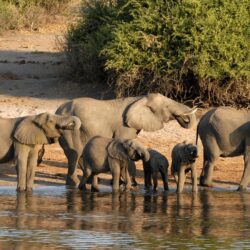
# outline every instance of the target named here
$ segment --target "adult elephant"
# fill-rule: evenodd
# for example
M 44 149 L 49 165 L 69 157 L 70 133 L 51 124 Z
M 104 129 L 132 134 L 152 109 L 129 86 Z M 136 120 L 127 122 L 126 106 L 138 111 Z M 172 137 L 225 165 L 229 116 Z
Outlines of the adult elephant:
M 200 178 L 200 184 L 204 186 L 212 186 L 212 179 L 214 164 L 215 161 L 219 156 L 224 157 L 232 157 L 242 155 L 244 155 L 244 172 L 239 186 L 239 190 L 245 190 L 250 180 L 250 111 L 244 110 L 239 110 L 229 107 L 218 107 L 220 108 L 213 109 L 207 112 L 201 119 L 197 128 L 197 140 L 199 135 L 203 144 L 204 152 L 203 169 Z
M 26 190 L 32 190 L 35 172 L 38 161 L 39 152 L 44 144 L 49 144 L 61 136 L 63 130 L 70 130 L 79 129 L 81 125 L 79 118 L 71 116 L 67 116 L 55 115 L 47 113 L 42 113 L 38 115 L 14 118 L 0 118 L 0 163 L 4 163 L 13 160 L 15 161 L 18 176 L 17 181 L 17 190 L 21 191 Z
M 141 130 L 150 131 L 154 131 L 163 128 L 163 124 L 173 119 L 177 120 L 180 125 L 185 128 L 189 128 L 196 124 L 196 119 L 195 114 L 196 108 L 192 109 L 160 94 L 156 93 L 138 97 L 132 97 L 110 100 L 98 100 L 90 98 L 80 98 L 67 102 L 60 106 L 56 112 L 56 114 L 66 115 L 74 115 L 80 118 L 82 125 L 80 130 L 74 131 L 64 131 L 62 136 L 59 140 L 60 144 L 64 150 L 66 156 L 68 160 L 68 172 L 66 184 L 73 186 L 78 186 L 79 180 L 77 177 L 76 170 L 77 164 L 82 153 L 84 146 L 90 138 L 98 135 L 109 138 L 117 138 L 132 139 L 136 138 L 138 134 Z

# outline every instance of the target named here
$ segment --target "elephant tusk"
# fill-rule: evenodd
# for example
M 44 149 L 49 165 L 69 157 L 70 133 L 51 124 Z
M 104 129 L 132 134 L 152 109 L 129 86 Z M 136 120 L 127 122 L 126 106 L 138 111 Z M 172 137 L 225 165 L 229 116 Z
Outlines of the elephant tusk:
M 75 123 L 73 122 L 70 123 L 65 126 L 67 126 L 72 127 L 70 126 L 75 126 Z
M 179 115 L 180 116 L 185 116 L 195 114 L 193 113 L 197 112 L 198 108 L 197 107 L 193 107 L 191 110 Z

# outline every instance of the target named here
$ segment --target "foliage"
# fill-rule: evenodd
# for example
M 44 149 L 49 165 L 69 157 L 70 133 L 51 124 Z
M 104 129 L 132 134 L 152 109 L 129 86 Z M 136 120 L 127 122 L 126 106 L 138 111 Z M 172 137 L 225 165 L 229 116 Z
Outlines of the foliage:
M 99 74 L 94 74 L 96 80 L 106 78 L 114 88 L 118 96 L 141 94 L 154 91 L 158 91 L 174 98 L 185 99 L 205 100 L 210 103 L 227 104 L 249 105 L 250 91 L 250 2 L 246 0 L 239 1 L 235 0 L 185 0 L 181 1 L 167 0 L 127 0 L 103 1 L 93 1 L 83 7 L 82 21 L 75 27 L 71 27 L 68 33 L 66 48 L 74 70 L 85 78 L 98 70 Z
M 104 78 L 105 76 L 103 68 L 105 62 L 103 57 L 100 53 L 104 48 L 106 43 L 111 40 L 111 32 L 113 25 L 113 23 L 116 19 L 117 6 L 111 1 L 99 0 L 85 1 L 82 10 L 82 20 L 75 26 L 70 27 L 66 36 L 65 50 L 72 73 L 78 78 L 83 79 L 86 81 L 98 81 Z
M 48 0 L 0 0 L 0 31 L 12 29 L 16 29 L 25 28 L 35 29 L 39 26 L 43 25 L 46 21 L 46 16 L 49 15 L 57 14 L 61 12 L 63 8 L 70 0 L 52 0 L 54 1 Z
M 18 13 L 16 10 L 15 6 L 11 4 L 9 4 L 1 0 L 0 1 L 0 31 L 4 29 L 13 29 L 13 28 L 18 26 Z

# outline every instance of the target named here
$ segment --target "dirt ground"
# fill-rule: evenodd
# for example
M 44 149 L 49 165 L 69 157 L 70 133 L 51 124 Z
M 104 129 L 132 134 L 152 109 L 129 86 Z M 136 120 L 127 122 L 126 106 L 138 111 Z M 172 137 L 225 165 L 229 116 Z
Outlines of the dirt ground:
M 63 38 L 64 29 L 50 30 L 39 32 L 10 32 L 6 33 L 0 37 L 0 115 L 3 117 L 14 117 L 26 115 L 37 114 L 46 111 L 53 113 L 59 105 L 69 99 L 85 96 L 99 98 L 108 98 L 108 94 L 105 87 L 101 85 L 91 85 L 87 83 L 79 84 L 65 78 L 65 72 L 67 72 L 64 55 L 60 51 L 59 41 Z M 175 121 L 170 121 L 163 129 L 156 132 L 141 132 L 137 139 L 146 146 L 154 148 L 165 154 L 171 164 L 171 151 L 174 145 L 185 140 L 194 142 L 196 134 L 195 128 L 189 130 L 181 128 Z M 36 177 L 36 185 L 64 185 L 67 171 L 67 165 L 66 158 L 62 150 L 58 144 L 46 145 L 46 152 L 43 163 L 37 168 Z M 235 158 L 219 159 L 216 163 L 214 175 L 215 185 L 226 187 L 233 187 L 239 182 L 243 172 L 243 161 L 241 156 Z M 1 164 L 0 169 L 0 185 L 16 185 L 16 173 L 13 165 L 9 164 Z M 202 147 L 199 141 L 199 156 L 197 164 L 199 175 L 202 167 Z M 143 176 L 141 163 L 137 163 L 139 179 L 140 184 L 143 180 Z M 173 177 L 169 176 L 171 186 L 174 187 Z M 198 113 L 199 116 L 206 111 L 200 109 Z

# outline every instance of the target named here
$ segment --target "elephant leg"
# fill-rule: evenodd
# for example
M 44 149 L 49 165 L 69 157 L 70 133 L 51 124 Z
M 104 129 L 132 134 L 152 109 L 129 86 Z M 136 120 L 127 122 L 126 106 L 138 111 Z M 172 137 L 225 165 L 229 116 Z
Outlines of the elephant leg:
M 77 171 L 76 171 L 79 159 L 81 156 L 84 147 L 84 143 L 79 139 L 81 138 L 80 131 L 64 131 L 63 136 L 59 137 L 59 142 L 64 151 L 65 154 L 68 160 L 68 172 L 66 181 L 66 185 L 68 185 L 72 187 L 77 187 L 79 183 L 79 179 L 77 175 Z
M 37 165 L 38 156 L 39 150 L 39 146 L 35 146 L 30 152 L 28 158 L 27 168 L 27 172 L 26 176 L 27 176 L 26 190 L 32 191 L 35 175 L 35 173 Z
M 135 177 L 132 176 L 131 178 L 132 186 L 134 187 L 138 186 L 138 184 Z
M 192 186 L 192 190 L 193 192 L 197 192 L 198 191 L 197 176 L 196 167 L 194 163 L 191 165 L 191 172 Z
M 203 167 L 202 172 L 200 178 L 200 185 L 203 186 L 212 187 L 213 185 L 213 175 L 214 163 L 216 159 L 220 156 L 220 152 L 221 153 L 219 148 L 214 137 L 210 137 L 206 139 L 206 144 L 202 141 L 204 149 L 203 159 Z
M 163 186 L 165 191 L 169 190 L 168 183 L 168 173 L 166 168 L 166 170 L 162 167 L 159 169 L 160 171 L 163 183 Z
M 157 191 L 158 185 L 158 173 L 159 172 L 155 171 L 152 173 L 153 185 L 153 190 L 156 191 Z
M 88 166 L 87 166 L 83 169 L 85 170 L 79 185 L 79 189 L 82 190 L 86 190 L 86 184 L 89 178 L 92 174 L 92 171 L 90 167 Z
M 204 160 L 203 167 L 204 173 L 203 170 L 200 178 L 200 184 L 201 186 L 212 187 L 213 185 L 213 174 L 214 164 L 214 160 Z
M 126 182 L 126 189 L 127 191 L 131 190 L 132 184 L 129 172 L 127 166 L 125 170 Z
M 26 186 L 27 168 L 27 164 L 29 152 L 29 147 L 23 144 L 16 142 L 15 145 L 15 154 L 17 173 L 17 191 L 24 191 L 26 190 Z
M 151 173 L 148 169 L 144 168 L 144 181 L 145 189 L 150 189 L 151 185 L 152 187 L 151 178 Z
M 131 178 L 132 186 L 136 187 L 138 185 L 136 179 L 136 167 L 134 162 L 130 161 L 129 160 L 129 165 L 128 170 Z
M 37 166 L 39 166 L 42 161 L 43 157 L 45 153 L 45 147 L 43 144 L 42 146 L 39 150 L 38 153 Z
M 92 180 L 91 191 L 94 192 L 99 192 L 98 181 L 98 175 L 92 175 Z
M 244 170 L 242 178 L 239 186 L 238 191 L 242 191 L 246 190 L 250 180 L 250 139 L 249 140 L 246 144 L 247 144 L 246 147 L 244 157 Z
M 186 177 L 185 172 L 185 168 L 184 166 L 180 166 L 178 173 L 178 181 L 177 188 L 177 192 L 180 193 L 183 191 Z
M 112 174 L 113 184 L 112 183 L 113 192 L 118 192 L 119 190 L 120 174 L 120 166 L 116 166 L 118 167 L 114 167 L 112 170 Z
M 127 166 L 125 166 L 120 170 L 120 174 L 122 179 L 126 186 L 125 187 L 125 188 L 127 191 L 131 189 L 132 185 L 129 171 Z
M 178 176 L 178 172 L 174 172 L 176 173 L 172 174 L 174 177 L 174 179 L 177 185 L 178 185 L 178 180 L 179 182 Z

